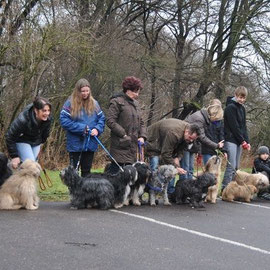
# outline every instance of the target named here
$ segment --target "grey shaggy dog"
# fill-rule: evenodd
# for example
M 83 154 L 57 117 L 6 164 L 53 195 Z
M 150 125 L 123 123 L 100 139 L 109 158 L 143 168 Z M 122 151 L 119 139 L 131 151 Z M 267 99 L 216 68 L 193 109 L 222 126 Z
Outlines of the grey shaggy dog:
M 4 153 L 0 152 L 0 186 L 12 175 L 12 171 L 11 170 L 8 166 L 8 159 L 6 155 Z
M 167 190 L 169 182 L 175 177 L 178 172 L 176 168 L 172 165 L 161 165 L 156 172 L 153 172 L 152 177 L 148 184 L 146 186 L 146 190 L 149 194 L 150 204 L 152 206 L 156 206 L 156 194 L 161 193 L 163 198 L 164 205 L 171 205 L 168 198 Z
M 71 208 L 77 209 L 81 209 L 89 207 L 93 207 L 95 206 L 101 209 L 105 210 L 113 207 L 114 203 L 114 188 L 112 184 L 107 179 L 93 178 L 84 178 L 80 177 L 75 169 L 71 165 L 65 169 L 61 171 L 60 176 L 64 184 L 68 187 L 71 197 Z
M 208 187 L 215 185 L 217 181 L 216 177 L 211 173 L 205 173 L 201 175 L 195 180 L 191 179 L 177 181 L 177 184 L 176 184 L 174 193 L 172 195 L 172 199 L 178 204 L 185 203 L 188 198 L 189 201 L 191 206 L 193 207 L 200 208 L 204 208 L 203 201 L 203 194 L 206 194 L 208 190 Z

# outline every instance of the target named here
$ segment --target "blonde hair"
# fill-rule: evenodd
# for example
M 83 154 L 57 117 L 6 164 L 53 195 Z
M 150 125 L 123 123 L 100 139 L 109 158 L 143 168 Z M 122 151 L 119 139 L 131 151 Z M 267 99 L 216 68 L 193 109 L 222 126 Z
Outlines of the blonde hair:
M 91 93 L 91 89 L 90 84 L 87 80 L 82 78 L 83 79 L 78 80 L 71 96 L 71 116 L 75 118 L 81 115 L 82 111 L 83 108 L 87 114 L 90 115 L 94 112 L 95 107 L 95 103 Z M 89 87 L 90 90 L 88 98 L 84 100 L 81 96 L 81 88 L 85 87 L 85 86 Z
M 210 121 L 218 121 L 223 119 L 223 113 L 222 104 L 219 99 L 214 99 L 212 100 L 211 100 L 208 107 L 207 106 L 207 111 L 209 115 L 210 119 Z
M 236 96 L 240 96 L 247 97 L 248 93 L 248 92 L 247 88 L 243 86 L 240 86 L 235 89 L 235 94 Z

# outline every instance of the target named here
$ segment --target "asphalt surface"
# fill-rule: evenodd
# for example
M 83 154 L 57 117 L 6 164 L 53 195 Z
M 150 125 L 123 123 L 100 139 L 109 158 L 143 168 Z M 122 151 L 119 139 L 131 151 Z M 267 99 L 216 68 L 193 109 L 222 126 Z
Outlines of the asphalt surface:
M 269 269 L 270 265 L 270 202 L 257 199 L 250 204 L 230 203 L 219 200 L 216 205 L 206 203 L 206 208 L 202 211 L 191 208 L 187 205 L 180 205 L 166 206 L 160 205 L 156 207 L 144 206 L 138 207 L 130 206 L 115 210 L 104 211 L 95 209 L 71 210 L 68 202 L 59 203 L 41 202 L 39 210 L 33 211 L 22 210 L 16 211 L 0 211 L 0 233 L 1 237 L 0 254 L 0 270 L 61 269 L 132 269 L 182 269 L 235 269 Z

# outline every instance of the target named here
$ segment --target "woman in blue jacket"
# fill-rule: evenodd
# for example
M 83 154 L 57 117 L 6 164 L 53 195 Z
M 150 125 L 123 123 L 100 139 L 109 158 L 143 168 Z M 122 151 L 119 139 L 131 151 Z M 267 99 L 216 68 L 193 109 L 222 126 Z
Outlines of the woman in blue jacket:
M 98 144 L 94 136 L 98 136 L 103 133 L 105 124 L 105 117 L 97 101 L 92 96 L 89 82 L 85 79 L 80 79 L 76 84 L 71 96 L 64 104 L 60 114 L 60 122 L 62 127 L 66 130 L 67 138 L 67 151 L 69 152 L 70 164 L 76 168 L 78 163 L 80 164 L 82 177 L 86 177 L 90 172 L 92 165 L 94 154 L 98 147 Z

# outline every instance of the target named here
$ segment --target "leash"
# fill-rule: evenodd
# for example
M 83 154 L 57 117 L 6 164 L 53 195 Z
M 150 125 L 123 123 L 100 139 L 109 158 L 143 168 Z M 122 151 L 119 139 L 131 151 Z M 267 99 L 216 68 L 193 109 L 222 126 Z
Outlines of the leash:
M 123 169 L 119 164 L 113 157 L 105 147 L 102 143 L 97 137 L 98 136 L 93 136 L 96 140 L 98 143 L 103 149 L 112 160 L 119 168 L 123 173 L 124 171 Z
M 46 169 L 44 167 L 42 162 L 40 160 L 39 163 L 44 174 L 46 181 L 48 187 L 51 188 L 53 186 L 52 181 L 48 174 L 47 173 Z M 42 191 L 46 190 L 46 187 L 41 176 L 39 176 L 38 181 L 39 179 L 39 184 L 40 188 Z M 39 159 L 40 157 L 41 153 L 40 155 L 41 151 L 39 154 Z
M 82 150 L 81 150 L 78 161 L 76 167 L 76 171 L 78 171 L 80 163 L 81 163 L 81 159 L 82 153 L 85 149 L 86 151 L 86 145 L 87 147 L 90 137 L 90 135 L 86 135 L 85 133 L 84 137 Z
M 138 141 L 137 154 L 137 161 L 144 162 L 144 146 L 145 144 L 140 141 Z

